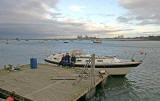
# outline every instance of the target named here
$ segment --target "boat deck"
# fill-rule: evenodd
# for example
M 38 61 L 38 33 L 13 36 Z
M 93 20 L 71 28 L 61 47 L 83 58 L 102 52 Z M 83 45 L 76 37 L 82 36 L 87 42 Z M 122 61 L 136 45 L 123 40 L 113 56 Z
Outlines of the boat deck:
M 87 74 L 91 71 L 86 69 L 85 74 L 83 73 L 84 69 L 76 68 L 77 69 L 67 68 L 61 68 L 55 65 L 49 64 L 38 64 L 38 68 L 36 69 L 30 69 L 30 65 L 23 65 L 19 71 L 14 71 L 0 70 L 0 93 L 6 95 L 6 96 L 12 94 L 13 94 L 16 99 L 18 100 L 22 99 L 22 101 L 75 101 L 89 92 L 92 86 L 91 85 L 91 77 Z M 96 70 L 95 71 L 95 86 L 99 84 L 109 75 L 107 74 L 103 74 L 103 77 L 98 72 L 100 71 Z

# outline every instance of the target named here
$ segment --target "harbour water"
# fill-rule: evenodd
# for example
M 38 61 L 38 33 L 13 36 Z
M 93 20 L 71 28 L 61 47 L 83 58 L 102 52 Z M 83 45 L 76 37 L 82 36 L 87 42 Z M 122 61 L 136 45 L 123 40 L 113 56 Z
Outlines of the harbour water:
M 23 40 L 19 41 L 9 41 L 7 45 L 5 41 L 0 40 L 0 68 L 1 68 L 6 64 L 12 64 L 16 65 L 29 64 L 29 60 L 33 57 L 38 59 L 38 62 L 43 63 L 45 63 L 43 59 L 54 52 L 69 52 L 74 49 L 82 49 L 84 52 L 89 53 L 94 53 L 102 55 L 109 55 L 124 59 L 131 59 L 134 55 L 134 59 L 138 60 L 143 59 L 143 55 L 139 53 L 143 51 L 146 55 L 142 64 L 133 70 L 125 77 L 109 77 L 106 84 L 105 84 L 103 89 L 98 89 L 98 90 L 95 96 L 90 99 L 89 101 L 159 101 L 160 99 L 160 46 L 160 42 L 158 41 L 105 41 L 104 40 L 102 44 L 96 44 L 91 41 L 87 40 L 79 41 L 81 40 L 67 41 L 70 43 L 64 43 L 64 40 L 57 40 L 41 41 L 35 40 L 31 41 L 31 40 L 27 41 Z

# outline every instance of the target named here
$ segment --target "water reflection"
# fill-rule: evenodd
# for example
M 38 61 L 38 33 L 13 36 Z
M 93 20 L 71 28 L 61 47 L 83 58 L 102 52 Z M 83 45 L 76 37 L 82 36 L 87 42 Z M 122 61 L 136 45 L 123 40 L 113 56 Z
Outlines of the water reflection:
M 133 85 L 131 84 L 135 82 L 133 81 L 129 81 L 126 77 L 122 76 L 110 76 L 105 83 L 104 88 L 103 87 L 98 89 L 97 88 L 97 92 L 95 96 L 95 97 L 92 98 L 88 101 L 120 101 L 118 100 L 123 98 L 123 100 L 123 101 L 127 98 L 125 96 L 124 99 L 122 96 L 126 94 L 130 94 L 129 93 L 131 90 Z

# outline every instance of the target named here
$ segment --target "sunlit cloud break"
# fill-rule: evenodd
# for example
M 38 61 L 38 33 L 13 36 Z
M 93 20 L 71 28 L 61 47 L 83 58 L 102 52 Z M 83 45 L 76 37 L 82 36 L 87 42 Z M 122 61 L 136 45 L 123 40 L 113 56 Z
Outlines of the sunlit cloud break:
M 68 8 L 72 11 L 83 11 L 81 10 L 87 7 L 81 6 L 73 5 Z

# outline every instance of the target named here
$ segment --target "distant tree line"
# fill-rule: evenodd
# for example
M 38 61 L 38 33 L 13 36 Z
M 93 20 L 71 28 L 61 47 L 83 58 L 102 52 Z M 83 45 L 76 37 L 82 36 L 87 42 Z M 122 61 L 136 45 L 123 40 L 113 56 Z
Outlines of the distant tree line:
M 147 37 L 136 37 L 136 39 L 140 39 L 149 40 L 160 40 L 160 36 L 149 36 Z

